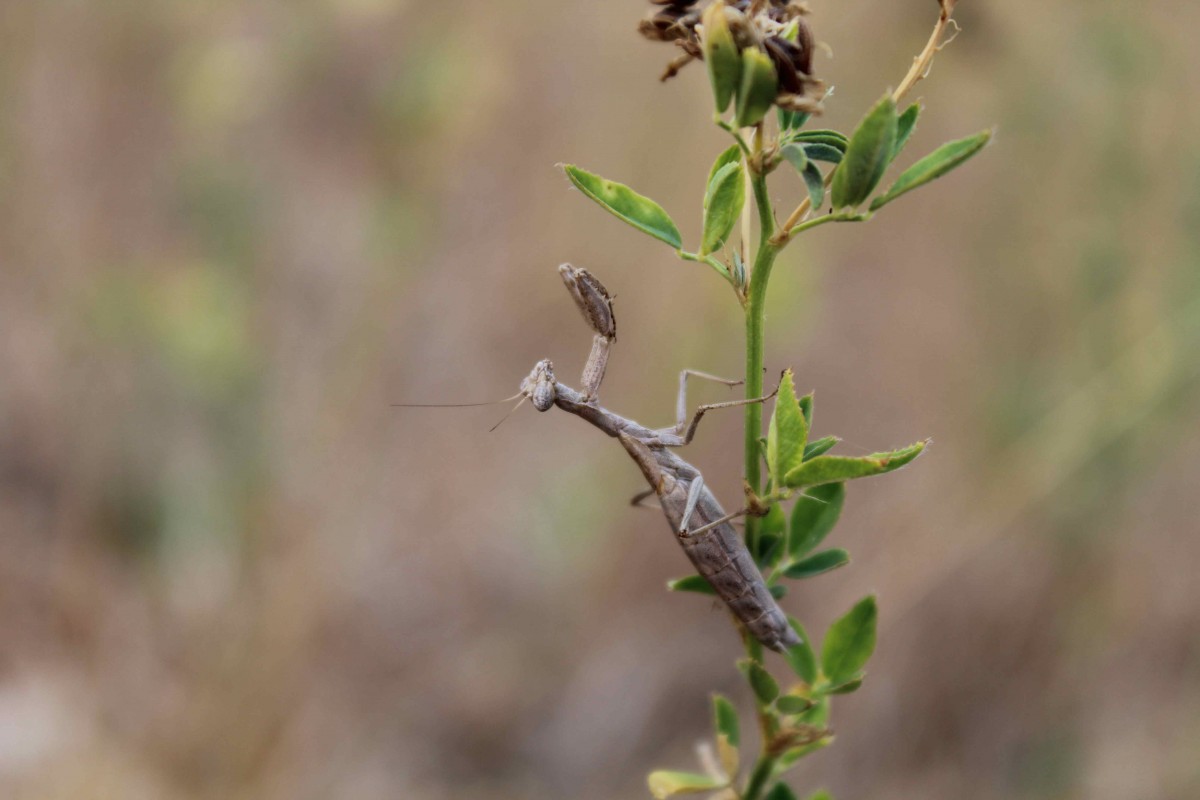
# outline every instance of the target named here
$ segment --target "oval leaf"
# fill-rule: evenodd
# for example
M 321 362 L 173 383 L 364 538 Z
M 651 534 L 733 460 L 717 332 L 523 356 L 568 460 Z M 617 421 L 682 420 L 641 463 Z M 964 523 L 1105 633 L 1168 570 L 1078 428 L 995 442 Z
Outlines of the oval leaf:
M 737 712 L 732 703 L 726 698 L 718 693 L 713 696 L 714 727 L 718 736 L 723 736 L 734 746 L 740 745 L 740 731 Z
M 738 662 L 739 669 L 743 672 L 756 696 L 762 704 L 770 704 L 779 696 L 779 688 L 777 682 L 758 661 L 744 660 Z
M 871 205 L 871 211 L 876 210 L 906 193 L 930 182 L 954 169 L 979 152 L 990 141 L 992 131 L 984 131 L 973 136 L 944 144 L 903 172 L 885 194 L 877 198 Z
M 820 439 L 809 442 L 805 449 L 804 459 L 807 460 L 826 453 L 841 441 L 839 437 L 833 436 L 827 436 Z
M 853 693 L 863 686 L 864 677 L 857 677 L 840 685 L 834 686 L 827 690 L 827 693 L 831 695 L 841 695 Z
M 818 553 L 788 567 L 784 573 L 786 577 L 794 579 L 804 579 L 814 577 L 847 565 L 851 561 L 848 552 L 841 549 L 834 549 Z
M 844 152 L 847 148 L 849 143 L 849 137 L 837 131 L 826 129 L 797 132 L 791 137 L 792 141 L 806 143 L 815 142 L 830 145 Z
M 808 167 L 808 157 L 803 146 L 794 143 L 786 145 L 781 148 L 780 153 L 800 174 Z
M 845 484 L 840 482 L 826 484 L 809 489 L 800 497 L 793 509 L 790 524 L 788 554 L 794 560 L 801 558 L 813 550 L 824 540 L 834 527 L 843 508 L 845 497 Z
M 813 142 L 802 144 L 808 158 L 812 160 L 823 161 L 834 164 L 839 164 L 843 159 L 843 150 L 829 144 Z
M 667 586 L 670 591 L 681 592 L 689 592 L 710 595 L 716 595 L 715 590 L 707 579 L 697 574 L 674 580 L 668 581 Z
M 704 57 L 713 91 L 717 114 L 724 113 L 728 108 L 733 97 L 741 82 L 742 59 L 730 30 L 723 3 L 710 4 L 702 16 L 704 38 L 703 45 Z
M 783 375 L 775 401 L 774 411 L 768 428 L 767 459 L 771 474 L 777 482 L 784 476 L 802 465 L 809 432 L 809 422 L 800 400 L 797 399 L 791 370 L 787 370 Z M 809 407 L 811 410 L 811 398 L 809 398 Z
M 653 796 L 659 800 L 685 794 L 695 794 L 708 792 L 725 787 L 726 782 L 704 775 L 693 773 L 669 771 L 655 771 L 648 776 L 648 786 Z
M 865 201 L 878 184 L 891 158 L 897 134 L 897 114 L 894 100 L 888 94 L 869 111 L 851 137 L 844 159 L 834 175 L 832 186 L 832 201 L 835 209 L 857 206 Z
M 869 596 L 861 601 L 847 614 L 833 624 L 826 635 L 822 649 L 822 668 L 825 676 L 832 685 L 839 686 L 857 678 L 874 650 L 876 642 L 877 605 L 874 596 Z
M 919 103 L 913 103 L 898 117 L 897 138 L 893 149 L 892 158 L 893 162 L 900 154 L 914 131 L 921 109 Z
M 777 783 L 766 796 L 765 800 L 797 800 L 796 796 L 786 784 L 782 783 Z
M 706 184 L 706 187 L 712 185 L 714 178 L 721 169 L 727 165 L 741 160 L 741 150 L 739 145 L 734 144 L 720 154 L 716 159 L 710 170 Z
M 764 52 L 754 47 L 748 47 L 742 53 L 741 83 L 738 96 L 735 120 L 738 127 L 746 127 L 754 125 L 761 121 L 774 102 L 778 88 L 778 80 L 773 63 Z
M 742 163 L 739 159 L 723 166 L 713 177 L 707 189 L 704 204 L 705 213 L 700 255 L 707 255 L 717 250 L 723 245 L 739 220 L 745 200 L 745 183 L 743 177 Z
M 803 713 L 811 708 L 815 705 L 814 701 L 800 696 L 787 694 L 778 698 L 776 702 L 776 708 L 782 713 L 791 715 Z
M 714 729 L 722 768 L 728 776 L 736 775 L 739 765 L 739 758 L 740 732 L 737 713 L 731 702 L 722 695 L 716 694 L 713 699 Z
M 784 655 L 795 674 L 810 685 L 816 681 L 818 674 L 816 655 L 812 647 L 810 638 L 801 623 L 796 619 L 789 617 L 789 623 L 801 640 L 801 644 L 787 648 Z
M 811 113 L 785 110 L 777 107 L 778 120 L 781 131 L 790 131 L 799 129 L 803 127 L 811 117 Z
M 759 527 L 760 535 L 780 536 L 787 530 L 788 520 L 781 503 L 772 503 L 768 511 L 767 515 L 763 517 Z
M 681 235 L 671 217 L 655 202 L 635 192 L 627 186 L 603 178 L 572 165 L 563 165 L 564 171 L 573 184 L 585 194 L 611 213 L 638 229 L 678 249 L 682 246 Z
M 919 456 L 927 446 L 927 442 L 920 442 L 905 448 L 890 452 L 876 453 L 865 457 L 819 456 L 804 462 L 785 475 L 784 484 L 790 488 L 806 487 L 877 475 L 896 470 L 906 465 Z

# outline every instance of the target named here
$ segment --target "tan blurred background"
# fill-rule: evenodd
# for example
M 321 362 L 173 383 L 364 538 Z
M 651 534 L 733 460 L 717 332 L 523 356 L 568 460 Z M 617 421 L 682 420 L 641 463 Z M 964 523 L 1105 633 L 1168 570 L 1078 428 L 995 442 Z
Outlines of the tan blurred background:
M 0 796 L 18 798 L 636 798 L 651 767 L 690 768 L 714 688 L 748 700 L 731 663 L 739 651 L 725 617 L 703 600 L 666 594 L 663 581 L 689 571 L 660 518 L 625 505 L 641 480 L 621 450 L 573 418 L 524 410 L 490 435 L 501 410 L 398 410 L 389 403 L 499 399 L 543 356 L 574 379 L 590 339 L 553 270 L 566 259 L 593 268 L 617 294 L 621 333 L 604 392 L 607 405 L 653 424 L 670 421 L 676 372 L 685 366 L 736 376 L 742 360 L 739 311 L 719 279 L 609 218 L 570 189 L 553 164 L 571 160 L 654 195 L 696 239 L 704 175 L 726 139 L 708 123 L 707 83 L 695 66 L 665 88 L 654 80 L 671 51 L 636 37 L 642 1 L 166 0 L 3 0 L 0 4 Z M 856 563 L 793 592 L 786 607 L 819 629 L 869 590 L 881 596 L 881 641 L 864 690 L 836 704 L 837 744 L 806 762 L 794 784 L 848 798 L 1200 798 L 1200 137 L 1199 5 L 1187 2 L 961 2 L 962 33 L 918 90 L 927 107 L 909 154 L 995 124 L 996 143 L 967 167 L 862 226 L 829 226 L 802 238 L 777 269 L 769 320 L 769 369 L 796 368 L 800 388 L 817 390 L 816 432 L 841 434 L 856 454 L 932 436 L 936 448 L 904 473 L 855 485 L 836 538 Z M 837 89 L 826 122 L 845 130 L 908 66 L 937 14 L 934 0 L 813 1 L 815 31 L 835 52 L 818 70 Z M 729 503 L 738 492 L 740 415 L 712 417 L 690 453 Z M 726 390 L 704 386 L 694 400 L 724 399 Z

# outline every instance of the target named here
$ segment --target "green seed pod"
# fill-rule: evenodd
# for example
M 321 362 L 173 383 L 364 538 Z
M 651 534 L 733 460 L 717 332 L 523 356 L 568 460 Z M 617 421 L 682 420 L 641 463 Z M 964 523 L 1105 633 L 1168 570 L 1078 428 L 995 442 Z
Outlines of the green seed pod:
M 766 53 L 756 48 L 748 48 L 742 52 L 742 73 L 736 112 L 736 123 L 739 128 L 754 125 L 761 121 L 774 102 L 778 88 L 778 79 L 773 63 Z
M 703 27 L 703 54 L 712 86 L 717 113 L 724 113 L 728 108 L 741 82 L 742 61 L 730 29 L 723 3 L 713 3 L 705 11 L 702 19 Z

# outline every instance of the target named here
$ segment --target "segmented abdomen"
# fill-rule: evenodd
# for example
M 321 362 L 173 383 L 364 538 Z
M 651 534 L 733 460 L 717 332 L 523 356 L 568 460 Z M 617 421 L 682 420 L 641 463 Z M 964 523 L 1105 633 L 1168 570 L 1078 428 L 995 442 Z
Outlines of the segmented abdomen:
M 736 529 L 728 522 L 697 535 L 679 537 L 681 545 L 699 573 L 709 581 L 721 599 L 757 640 L 770 649 L 778 651 L 800 643 L 800 639 L 790 626 L 786 616 L 767 588 L 765 581 Z

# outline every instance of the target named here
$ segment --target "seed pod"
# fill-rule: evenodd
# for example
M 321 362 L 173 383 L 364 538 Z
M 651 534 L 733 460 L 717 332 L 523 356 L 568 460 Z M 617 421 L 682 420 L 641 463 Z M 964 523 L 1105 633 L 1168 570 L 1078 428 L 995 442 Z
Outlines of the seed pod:
M 770 57 L 778 77 L 778 89 L 780 93 L 789 94 L 803 94 L 804 89 L 802 76 L 798 73 L 794 60 L 801 55 L 797 46 L 791 42 L 776 36 L 764 40 L 764 47 L 766 54 Z

